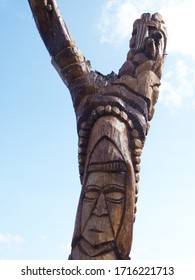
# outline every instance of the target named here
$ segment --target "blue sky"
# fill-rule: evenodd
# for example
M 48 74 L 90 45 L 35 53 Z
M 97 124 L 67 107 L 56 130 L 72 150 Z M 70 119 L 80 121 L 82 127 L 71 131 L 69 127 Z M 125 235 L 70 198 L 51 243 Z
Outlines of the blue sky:
M 1 67 L 0 118 L 0 259 L 67 259 L 72 236 L 77 205 L 81 187 L 79 180 L 77 158 L 77 140 L 75 116 L 69 93 L 50 62 L 50 58 L 37 32 L 27 0 L 16 1 L 12 0 L 0 0 Z M 122 0 L 85 0 L 85 5 L 81 0 L 69 1 L 57 0 L 58 4 L 69 30 L 85 57 L 91 61 L 92 68 L 106 74 L 119 69 L 125 60 L 134 20 L 145 12 L 160 12 L 164 18 L 169 32 L 168 53 L 162 81 L 160 97 L 142 155 L 137 216 L 134 231 L 134 240 L 131 255 L 133 259 L 165 259 L 186 260 L 194 258 L 195 242 L 195 223 L 194 219 L 195 209 L 195 173 L 194 169 L 195 149 L 194 143 L 195 135 L 195 46 L 193 34 L 195 4 L 193 0 L 148 1 Z

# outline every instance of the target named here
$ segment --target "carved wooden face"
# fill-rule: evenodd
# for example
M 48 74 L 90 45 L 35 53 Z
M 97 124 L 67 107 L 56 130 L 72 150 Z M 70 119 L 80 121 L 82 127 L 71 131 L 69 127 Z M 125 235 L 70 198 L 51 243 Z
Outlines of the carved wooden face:
M 114 241 L 120 228 L 124 211 L 125 195 L 125 173 L 105 172 L 97 171 L 99 172 L 93 172 L 89 174 L 87 179 L 86 184 L 83 189 L 83 203 L 81 216 L 81 235 L 92 245 L 97 245 L 109 242 Z

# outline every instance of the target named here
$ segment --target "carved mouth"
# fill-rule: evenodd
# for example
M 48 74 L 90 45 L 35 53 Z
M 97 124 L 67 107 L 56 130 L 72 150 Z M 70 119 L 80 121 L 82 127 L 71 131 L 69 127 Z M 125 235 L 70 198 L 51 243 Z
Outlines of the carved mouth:
M 89 230 L 89 231 L 97 233 L 103 233 L 103 231 L 96 229 L 92 229 L 94 228 L 90 229 Z

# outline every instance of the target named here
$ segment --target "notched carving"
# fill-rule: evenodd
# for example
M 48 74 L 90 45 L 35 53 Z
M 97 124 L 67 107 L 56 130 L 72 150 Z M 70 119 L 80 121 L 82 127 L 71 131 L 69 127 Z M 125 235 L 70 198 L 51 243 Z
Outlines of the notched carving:
M 132 37 L 129 43 L 130 48 L 125 62 L 119 70 L 118 74 L 112 72 L 106 76 L 97 71 L 92 71 L 90 63 L 83 55 L 76 45 L 65 24 L 54 0 L 47 1 L 29 0 L 38 30 L 52 58 L 52 63 L 69 89 L 72 99 L 76 115 L 78 135 L 78 159 L 80 176 L 82 187 L 75 224 L 71 253 L 69 259 L 89 259 L 93 260 L 116 259 L 129 259 L 133 234 L 133 224 L 135 220 L 136 206 L 138 196 L 138 187 L 142 149 L 150 126 L 148 122 L 152 119 L 154 112 L 154 106 L 158 99 L 162 69 L 165 59 L 165 54 L 167 35 L 162 16 L 158 13 L 153 14 L 145 13 L 133 23 Z

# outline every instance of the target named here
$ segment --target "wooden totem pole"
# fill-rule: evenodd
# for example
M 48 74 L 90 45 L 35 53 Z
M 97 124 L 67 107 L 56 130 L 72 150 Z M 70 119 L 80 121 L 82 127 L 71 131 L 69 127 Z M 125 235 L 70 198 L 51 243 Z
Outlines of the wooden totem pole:
M 129 259 L 132 241 L 133 225 L 135 218 L 140 166 L 140 159 L 145 140 L 149 127 L 149 122 L 152 118 L 154 113 L 154 106 L 158 98 L 161 75 L 165 57 L 166 39 L 166 31 L 162 17 L 159 13 L 152 14 L 146 13 L 134 22 L 130 48 L 125 62 L 117 75 L 113 72 L 106 76 L 98 72 L 91 70 L 90 62 L 86 60 L 75 44 L 65 24 L 54 0 L 28 0 L 39 32 L 52 59 L 52 63 L 70 92 L 72 99 L 77 121 L 79 145 L 78 157 L 80 177 L 82 188 L 77 212 L 71 252 L 69 259 L 78 260 L 122 260 Z

